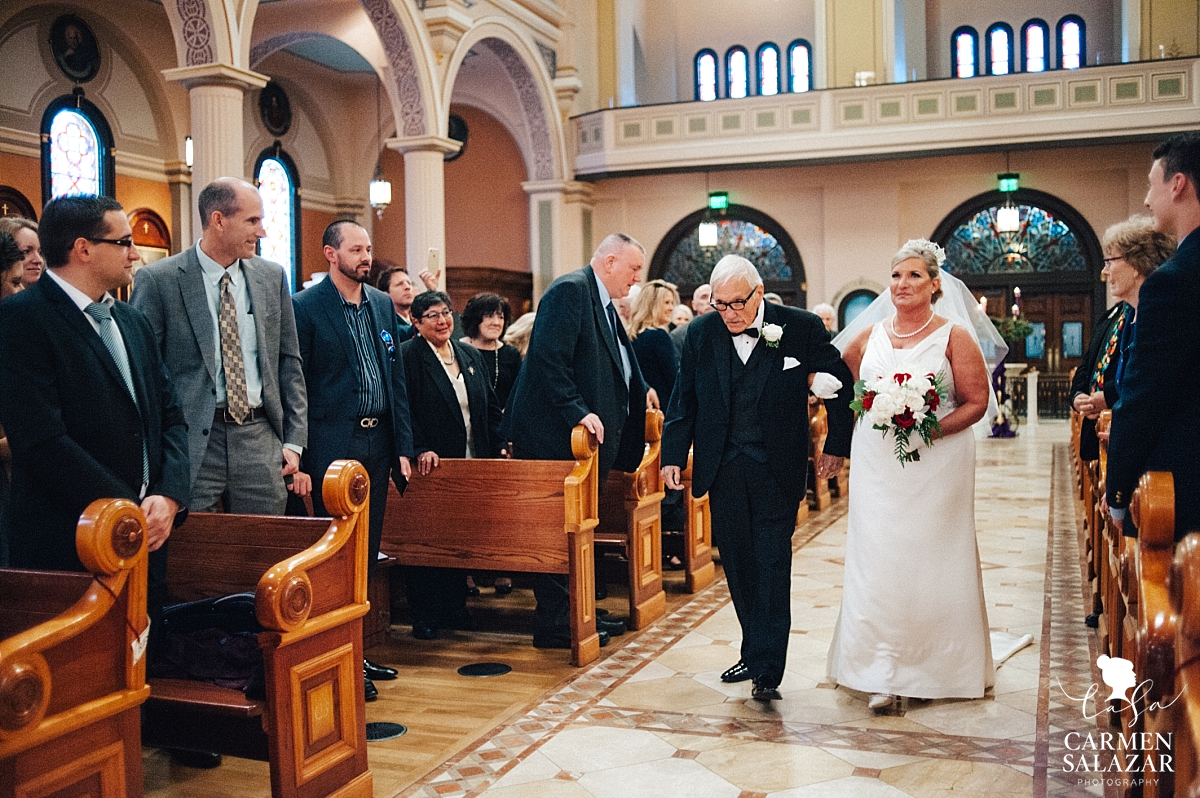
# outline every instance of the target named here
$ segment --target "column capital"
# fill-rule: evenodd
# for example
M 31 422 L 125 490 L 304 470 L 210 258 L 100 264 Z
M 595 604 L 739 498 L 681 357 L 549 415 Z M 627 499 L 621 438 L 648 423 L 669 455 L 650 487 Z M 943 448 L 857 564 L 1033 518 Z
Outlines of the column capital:
M 525 181 L 520 184 L 528 196 L 543 195 L 560 195 L 565 203 L 581 202 L 590 205 L 593 193 L 593 187 L 591 183 L 571 180 L 545 180 L 543 181 Z
M 181 83 L 188 90 L 200 86 L 221 85 L 235 87 L 243 90 L 265 87 L 270 80 L 268 76 L 244 69 L 225 64 L 207 64 L 161 70 L 165 80 Z
M 457 152 L 462 147 L 462 143 L 456 140 L 445 137 L 435 136 L 418 136 L 420 137 L 391 138 L 384 141 L 384 146 L 388 148 L 404 154 L 411 152 L 436 152 L 444 154 Z

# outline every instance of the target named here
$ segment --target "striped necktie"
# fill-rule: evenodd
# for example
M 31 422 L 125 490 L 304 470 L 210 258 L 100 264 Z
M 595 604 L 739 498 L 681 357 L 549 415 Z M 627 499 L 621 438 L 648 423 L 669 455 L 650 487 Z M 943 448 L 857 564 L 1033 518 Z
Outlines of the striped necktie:
M 92 302 L 84 310 L 98 325 L 100 338 L 116 364 L 135 406 L 141 412 L 133 382 L 127 351 L 117 336 L 117 331 L 111 315 L 111 308 L 107 304 Z M 142 486 L 149 485 L 149 466 L 147 446 L 143 435 L 142 450 Z

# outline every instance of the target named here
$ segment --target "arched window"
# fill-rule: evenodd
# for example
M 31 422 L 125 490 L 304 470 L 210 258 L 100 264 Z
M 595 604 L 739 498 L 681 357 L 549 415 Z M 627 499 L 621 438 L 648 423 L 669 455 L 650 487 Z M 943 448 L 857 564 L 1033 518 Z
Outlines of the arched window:
M 717 99 L 717 55 L 713 50 L 708 49 L 698 52 L 695 61 L 695 100 L 700 101 L 709 101 Z
M 1086 63 L 1085 23 L 1083 19 L 1076 15 L 1068 15 L 1059 20 L 1057 27 L 1058 69 L 1078 69 Z
M 780 68 L 779 49 L 775 44 L 768 42 L 760 46 L 756 53 L 758 94 L 763 96 L 776 95 L 780 90 Z
M 978 65 L 978 32 L 970 26 L 962 26 L 952 33 L 951 50 L 954 77 L 961 78 L 975 77 L 979 74 Z
M 1048 59 L 1049 28 L 1045 21 L 1035 18 L 1026 22 L 1022 29 L 1022 59 L 1024 72 L 1041 72 L 1047 69 Z
M 299 235 L 300 216 L 298 198 L 298 181 L 296 168 L 291 158 L 277 146 L 266 150 L 260 155 L 255 168 L 256 181 L 264 209 L 263 225 L 268 235 L 259 242 L 260 256 L 283 266 L 290 288 L 293 292 L 300 276 Z
M 843 330 L 849 324 L 877 298 L 878 294 L 870 289 L 857 289 L 847 294 L 840 304 L 837 311 L 838 317 L 838 330 Z
M 726 97 L 731 98 L 745 98 L 749 92 L 749 72 L 748 55 L 746 49 L 740 46 L 735 46 L 728 50 L 725 57 L 726 67 Z
M 809 91 L 812 87 L 812 50 L 810 45 L 806 40 L 798 39 L 790 44 L 788 50 L 788 61 L 789 91 L 796 93 Z
M 68 95 L 54 100 L 44 113 L 42 123 L 42 159 L 43 197 L 46 202 L 58 197 L 76 194 L 92 194 L 112 196 L 114 191 L 113 140 L 110 128 L 99 108 L 81 96 Z
M 999 21 L 988 28 L 986 38 L 986 44 L 988 75 L 1005 75 L 1015 71 L 1013 40 L 1013 32 L 1010 26 Z

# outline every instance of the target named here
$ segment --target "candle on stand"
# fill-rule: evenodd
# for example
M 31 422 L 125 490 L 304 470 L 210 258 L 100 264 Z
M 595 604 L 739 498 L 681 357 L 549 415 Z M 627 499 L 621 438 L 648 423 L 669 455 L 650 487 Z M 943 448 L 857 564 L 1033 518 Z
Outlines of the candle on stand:
M 1014 303 L 1011 308 L 1011 315 L 1015 320 L 1019 315 L 1019 306 Z
M 986 315 L 987 311 L 988 300 L 986 296 L 981 296 L 979 299 L 979 307 L 981 312 Z

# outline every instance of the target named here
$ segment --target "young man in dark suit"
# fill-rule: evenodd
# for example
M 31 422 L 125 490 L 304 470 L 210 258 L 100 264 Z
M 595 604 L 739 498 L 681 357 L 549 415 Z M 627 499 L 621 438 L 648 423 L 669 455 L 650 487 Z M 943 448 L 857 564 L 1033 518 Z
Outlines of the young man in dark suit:
M 75 546 L 77 521 L 88 504 L 100 498 L 125 498 L 140 504 L 146 516 L 150 557 L 149 611 L 154 622 L 165 597 L 166 543 L 177 518 L 187 503 L 189 489 L 187 430 L 184 417 L 145 316 L 125 303 L 115 302 L 110 292 L 132 283 L 132 266 L 139 258 L 122 205 L 108 197 L 76 196 L 52 200 L 44 209 L 39 234 L 48 269 L 34 286 L 0 305 L 0 420 L 12 449 L 11 564 L 16 567 L 83 571 Z
M 658 406 L 658 396 L 644 383 L 634 352 L 611 300 L 626 297 L 631 286 L 639 281 L 646 255 L 640 244 L 622 233 L 606 236 L 587 267 L 556 279 L 541 297 L 526 357 L 510 396 L 501 433 L 513 444 L 512 455 L 520 459 L 573 460 L 570 439 L 573 428 L 582 423 L 599 441 L 599 479 L 602 486 L 611 467 L 632 473 L 640 462 L 644 447 L 645 408 Z M 534 646 L 550 648 L 569 647 L 569 607 L 565 576 L 541 576 L 535 584 L 536 608 Z M 602 646 L 611 632 L 624 631 L 600 622 L 598 626 Z
M 299 348 L 308 396 L 308 412 L 312 423 L 301 467 L 319 487 L 331 462 L 344 458 L 359 460 L 366 469 L 371 482 L 368 565 L 373 567 L 379 551 L 388 492 L 389 476 L 395 467 L 407 479 L 413 450 L 408 400 L 402 365 L 397 355 L 397 318 L 388 295 L 366 284 L 372 267 L 371 241 L 366 230 L 352 221 L 335 221 L 323 233 L 323 253 L 329 265 L 329 277 L 293 297 Z M 377 695 L 371 679 L 396 679 L 397 670 L 364 661 L 368 701 Z M 320 489 L 311 492 L 316 515 L 326 515 Z
M 820 371 L 835 376 L 843 385 L 836 398 L 826 401 L 830 429 L 817 465 L 817 479 L 828 479 L 838 473 L 849 451 L 854 416 L 849 407 L 853 379 L 818 316 L 805 311 L 764 302 L 761 276 L 747 259 L 727 254 L 714 268 L 711 276 L 713 312 L 689 322 L 680 368 L 668 411 L 663 440 L 663 474 L 667 487 L 681 489 L 681 472 L 693 447 L 693 495 L 709 494 L 714 545 L 720 548 L 729 589 L 743 633 L 741 660 L 722 675 L 723 682 L 754 680 L 753 697 L 760 700 L 776 699 L 784 671 L 790 626 L 791 539 L 800 502 L 805 498 L 809 446 L 808 377 Z
M 1200 390 L 1200 337 L 1196 333 L 1200 311 L 1200 135 L 1192 133 L 1173 136 L 1154 150 L 1145 205 L 1153 216 L 1156 230 L 1177 238 L 1176 254 L 1147 278 L 1140 289 L 1132 343 L 1123 368 L 1121 395 L 1114 409 L 1108 455 L 1107 502 L 1115 525 L 1125 527 L 1126 509 L 1140 476 L 1147 471 L 1169 471 L 1174 477 L 1176 539 L 1200 528 L 1200 465 L 1196 457 L 1200 420 L 1193 399 Z

